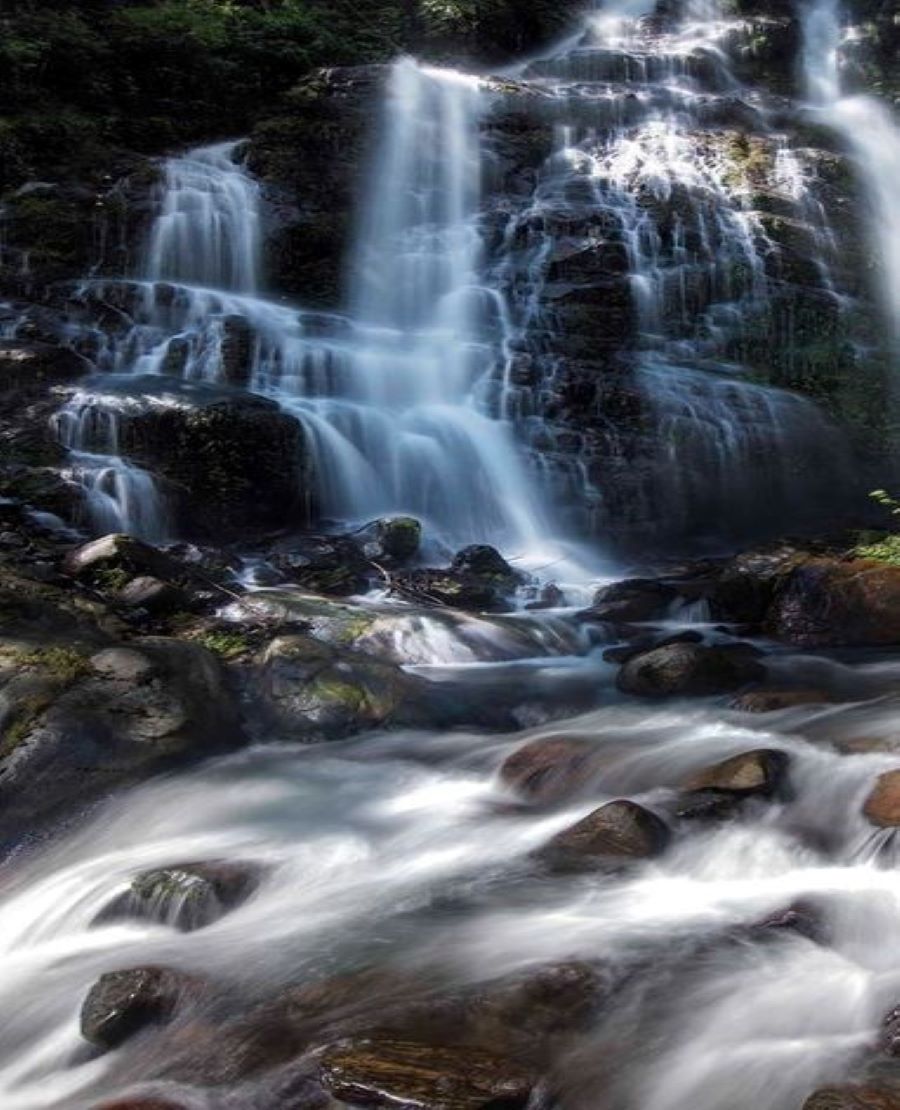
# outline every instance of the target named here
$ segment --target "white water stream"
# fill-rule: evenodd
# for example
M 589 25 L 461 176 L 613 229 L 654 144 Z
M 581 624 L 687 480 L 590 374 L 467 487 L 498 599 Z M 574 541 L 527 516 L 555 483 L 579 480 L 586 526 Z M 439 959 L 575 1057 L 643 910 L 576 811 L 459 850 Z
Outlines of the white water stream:
M 895 753 L 841 754 L 841 742 L 896 736 L 898 664 L 874 662 L 854 669 L 817 659 L 772 664 L 833 687 L 839 704 L 750 719 L 709 701 L 654 710 L 616 698 L 611 667 L 590 656 L 525 663 L 506 683 L 560 682 L 567 667 L 602 690 L 605 709 L 513 737 L 404 733 L 300 750 L 272 745 L 144 785 L 106 804 L 87 825 L 40 853 L 7 862 L 0 911 L 0 1102 L 1 1110 L 82 1110 L 140 1083 L 156 1061 L 137 1044 L 94 1059 L 78 1036 L 78 1011 L 88 987 L 105 971 L 148 963 L 171 964 L 258 993 L 376 960 L 389 967 L 436 968 L 465 984 L 558 959 L 596 959 L 621 970 L 647 968 L 574 1048 L 559 1095 L 560 1110 L 798 1110 L 815 1085 L 843 1077 L 874 1039 L 882 1016 L 900 1001 L 900 890 L 894 834 L 874 831 L 859 810 L 877 774 L 900 766 Z M 501 280 L 522 268 L 536 279 L 519 301 L 500 280 L 485 283 L 476 219 L 479 174 L 478 118 L 483 106 L 477 80 L 404 62 L 394 68 L 372 207 L 361 229 L 349 316 L 306 313 L 259 297 L 257 194 L 230 147 L 209 148 L 169 163 L 162 207 L 140 283 L 87 282 L 84 302 L 125 303 L 131 326 L 103 338 L 97 375 L 59 418 L 99 523 L 151 534 L 166 514 L 116 449 L 115 418 L 124 376 L 218 381 L 230 319 L 243 319 L 253 336 L 242 385 L 280 400 L 303 421 L 315 450 L 321 496 L 330 514 L 351 521 L 391 510 L 418 514 L 450 544 L 482 539 L 518 552 L 544 549 L 556 526 L 516 442 L 517 397 L 506 394 L 502 419 L 479 402 L 484 378 L 504 378 L 511 343 L 533 324 L 550 243 L 543 230 L 498 267 Z M 795 397 L 742 379 L 719 356 L 718 343 L 738 310 L 765 298 L 749 215 L 725 193 L 720 164 L 691 162 L 689 132 L 700 109 L 691 43 L 713 44 L 703 71 L 725 90 L 734 88 L 714 49 L 718 23 L 689 21 L 665 52 L 641 49 L 633 11 L 591 24 L 600 41 L 534 62 L 553 87 L 570 78 L 593 86 L 598 121 L 560 130 L 558 147 L 536 189 L 531 217 L 580 176 L 592 210 L 615 213 L 642 305 L 640 381 L 667 429 L 673 513 L 698 495 L 698 473 L 723 493 L 741 488 L 735 469 L 763 466 L 762 499 L 778 495 L 777 476 L 799 437 L 828 437 L 817 410 Z M 606 800 L 626 795 L 664 813 L 674 785 L 698 767 L 762 745 L 790 755 L 790 799 L 752 806 L 730 825 L 681 825 L 662 858 L 604 878 L 527 874 L 526 853 Z M 95 915 L 143 869 L 185 860 L 255 860 L 270 868 L 260 889 L 245 905 L 193 935 L 146 922 L 94 924 Z M 551 812 L 517 807 L 495 777 L 501 759 L 522 742 L 550 734 L 587 736 L 602 755 L 601 770 L 585 795 Z M 667 255 L 632 197 L 637 179 L 649 180 L 660 197 L 687 180 L 702 191 L 681 232 L 704 230 L 693 250 Z M 763 943 L 723 938 L 803 899 L 813 900 L 826 927 L 824 943 L 785 930 Z M 670 322 L 690 315 L 685 283 L 699 267 L 722 287 L 701 343 Z M 639 88 L 641 104 L 669 104 L 630 130 L 607 125 L 628 97 L 596 94 L 612 80 Z M 191 1110 L 247 1110 L 241 1094 L 177 1090 Z M 819 94 L 837 120 L 846 111 L 833 93 Z M 169 393 L 153 403 L 180 404 L 175 381 Z M 848 688 L 869 701 L 843 705 Z M 138 516 L 156 505 L 153 527 Z

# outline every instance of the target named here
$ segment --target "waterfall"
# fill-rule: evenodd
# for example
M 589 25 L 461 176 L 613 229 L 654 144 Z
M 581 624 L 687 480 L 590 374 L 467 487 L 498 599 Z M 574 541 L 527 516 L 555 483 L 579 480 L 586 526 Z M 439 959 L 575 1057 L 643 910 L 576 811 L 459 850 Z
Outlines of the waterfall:
M 158 195 L 161 210 L 153 225 L 145 265 L 145 276 L 151 280 L 161 280 L 248 292 L 257 289 L 260 261 L 260 225 L 258 184 L 234 162 L 239 143 L 229 142 L 195 150 L 186 156 L 169 159 L 165 167 L 165 176 Z
M 258 185 L 234 159 L 238 144 L 218 144 L 167 161 L 141 279 L 131 283 L 89 280 L 79 294 L 87 306 L 114 303 L 124 310 L 132 326 L 105 337 L 97 358 L 100 369 L 140 382 L 141 376 L 165 374 L 226 387 L 238 386 L 273 397 L 305 426 L 323 515 L 350 524 L 397 512 L 415 514 L 447 548 L 485 541 L 546 561 L 545 542 L 551 531 L 508 424 L 497 419 L 480 397 L 500 373 L 506 324 L 502 297 L 481 282 L 482 250 L 478 227 L 481 169 L 479 123 L 484 101 L 476 77 L 419 65 L 406 58 L 391 69 L 372 186 L 350 261 L 350 316 L 309 313 L 258 298 L 260 197 Z M 99 529 L 116 517 L 119 526 L 154 539 L 144 521 L 165 518 L 163 498 L 144 471 L 111 452 L 109 434 L 99 443 L 94 431 L 116 425 L 118 404 L 105 396 L 101 380 L 91 399 L 83 391 L 61 420 Z M 127 509 L 139 493 L 157 503 L 139 519 Z M 225 354 L 236 333 L 244 337 L 240 366 Z M 108 495 L 100 506 L 90 492 L 102 486 Z
M 804 35 L 802 66 L 809 101 L 842 136 L 855 156 L 871 207 L 872 243 L 883 264 L 882 300 L 891 324 L 895 343 L 900 342 L 900 125 L 889 107 L 872 96 L 842 96 L 840 71 L 840 49 L 843 37 L 838 0 L 808 0 L 800 9 Z

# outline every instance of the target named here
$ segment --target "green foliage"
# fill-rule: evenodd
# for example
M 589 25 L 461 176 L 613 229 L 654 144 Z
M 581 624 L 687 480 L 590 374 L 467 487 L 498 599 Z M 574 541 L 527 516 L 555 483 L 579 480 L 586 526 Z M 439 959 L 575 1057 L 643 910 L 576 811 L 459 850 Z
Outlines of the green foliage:
M 860 558 L 873 560 L 895 566 L 900 566 L 900 534 L 885 534 L 882 538 L 874 542 L 858 544 L 853 550 L 853 554 Z
M 16 652 L 14 656 L 15 660 L 25 666 L 37 668 L 47 673 L 64 685 L 68 685 L 84 675 L 90 670 L 90 664 L 86 656 L 77 650 L 63 647 L 49 647 L 28 652 Z
M 316 67 L 381 62 L 406 49 L 439 57 L 473 52 L 487 59 L 502 59 L 557 33 L 576 4 L 533 0 L 83 0 L 21 0 L 0 14 L 0 189 L 68 166 L 86 145 L 107 143 L 148 151 L 205 137 L 238 135 L 277 105 L 281 96 Z

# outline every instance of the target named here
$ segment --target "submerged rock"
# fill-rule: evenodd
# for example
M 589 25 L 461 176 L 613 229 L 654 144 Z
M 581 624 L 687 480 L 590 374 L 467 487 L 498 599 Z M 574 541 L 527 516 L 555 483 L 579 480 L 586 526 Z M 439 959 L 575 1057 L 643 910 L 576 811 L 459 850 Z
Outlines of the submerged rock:
M 708 647 L 687 643 L 677 643 L 639 654 L 625 662 L 617 677 L 617 686 L 624 693 L 653 698 L 676 696 L 703 696 L 725 693 L 762 678 L 765 673 L 763 666 L 755 659 L 717 647 Z
M 710 791 L 743 796 L 750 795 L 772 796 L 783 783 L 789 766 L 789 757 L 785 752 L 774 749 L 758 749 L 731 757 L 693 774 L 683 783 L 687 791 Z
M 381 1107 L 427 1107 L 438 1110 L 526 1110 L 537 1076 L 521 1063 L 493 1055 L 480 1048 L 466 1046 L 440 1047 L 412 1041 L 361 1039 L 341 1042 L 326 1048 L 321 1056 L 320 1080 L 338 1098 L 353 1104 Z
M 193 931 L 212 923 L 247 900 L 257 887 L 261 878 L 261 869 L 254 864 L 212 861 L 180 864 L 141 873 L 132 881 L 130 888 L 100 914 L 98 920 L 105 921 L 128 918 L 156 921 L 171 925 L 183 931 Z
M 830 703 L 834 700 L 831 694 L 826 691 L 817 689 L 795 688 L 782 689 L 762 687 L 741 694 L 731 702 L 730 708 L 746 713 L 766 713 L 810 705 Z
M 651 858 L 662 852 L 669 840 L 669 830 L 665 823 L 652 812 L 632 801 L 623 799 L 609 803 L 597 809 L 569 828 L 557 834 L 537 854 L 553 866 L 577 867 L 610 861 L 634 860 Z
M 164 1023 L 171 1019 L 182 1002 L 196 994 L 200 987 L 199 980 L 173 969 L 155 966 L 144 966 L 104 974 L 90 990 L 82 1006 L 80 1022 L 83 1037 L 94 1045 L 106 1049 L 115 1048 L 148 1025 Z
M 864 815 L 873 824 L 883 827 L 900 827 L 900 771 L 888 771 L 878 777 L 874 787 L 866 799 L 863 808 Z
M 556 737 L 551 736 L 534 740 L 513 752 L 501 765 L 499 773 L 501 780 L 529 800 L 542 803 L 554 802 L 572 793 L 589 780 L 598 752 L 597 746 L 586 740 L 566 736 Z

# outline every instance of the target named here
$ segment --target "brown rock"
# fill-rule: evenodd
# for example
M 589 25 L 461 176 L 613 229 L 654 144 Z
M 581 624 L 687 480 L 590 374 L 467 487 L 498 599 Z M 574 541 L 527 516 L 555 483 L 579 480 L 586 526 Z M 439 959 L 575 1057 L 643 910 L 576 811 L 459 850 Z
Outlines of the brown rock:
M 772 749 L 758 749 L 731 757 L 693 774 L 683 783 L 687 791 L 713 791 L 739 795 L 772 795 L 782 783 L 789 763 L 787 753 Z
M 439 1047 L 410 1041 L 376 1040 L 348 1040 L 328 1047 L 322 1054 L 320 1076 L 323 1085 L 339 1099 L 355 1104 L 379 1107 L 442 1110 L 525 1110 L 537 1077 L 523 1064 L 489 1054 L 478 1048 L 465 1046 Z
M 138 1095 L 114 1100 L 95 1105 L 91 1110 L 189 1110 L 186 1103 L 173 1101 L 170 1099 L 151 1096 L 142 1096 Z
M 538 854 L 555 865 L 572 865 L 579 866 L 609 860 L 645 859 L 659 854 L 668 842 L 669 832 L 664 822 L 650 811 L 630 800 L 622 799 L 607 804 L 594 811 L 572 826 L 556 835 Z
M 883 827 L 900 827 L 900 770 L 887 772 L 879 776 L 873 789 L 868 796 L 864 804 L 863 811 L 868 820 L 874 824 Z
M 170 559 L 162 552 L 153 546 L 126 534 L 112 533 L 89 542 L 71 551 L 66 557 L 63 567 L 66 573 L 76 577 L 93 575 L 101 571 L 113 571 L 132 574 L 142 574 L 162 578 L 172 577 L 178 572 Z
M 589 778 L 597 752 L 597 747 L 587 740 L 562 736 L 536 739 L 513 752 L 502 764 L 499 774 L 502 781 L 530 800 L 543 803 L 553 802 L 573 792 Z
M 807 560 L 790 573 L 776 594 L 767 622 L 775 635 L 791 643 L 808 646 L 851 645 L 880 645 L 900 643 L 900 567 L 867 560 L 841 560 L 822 557 Z

